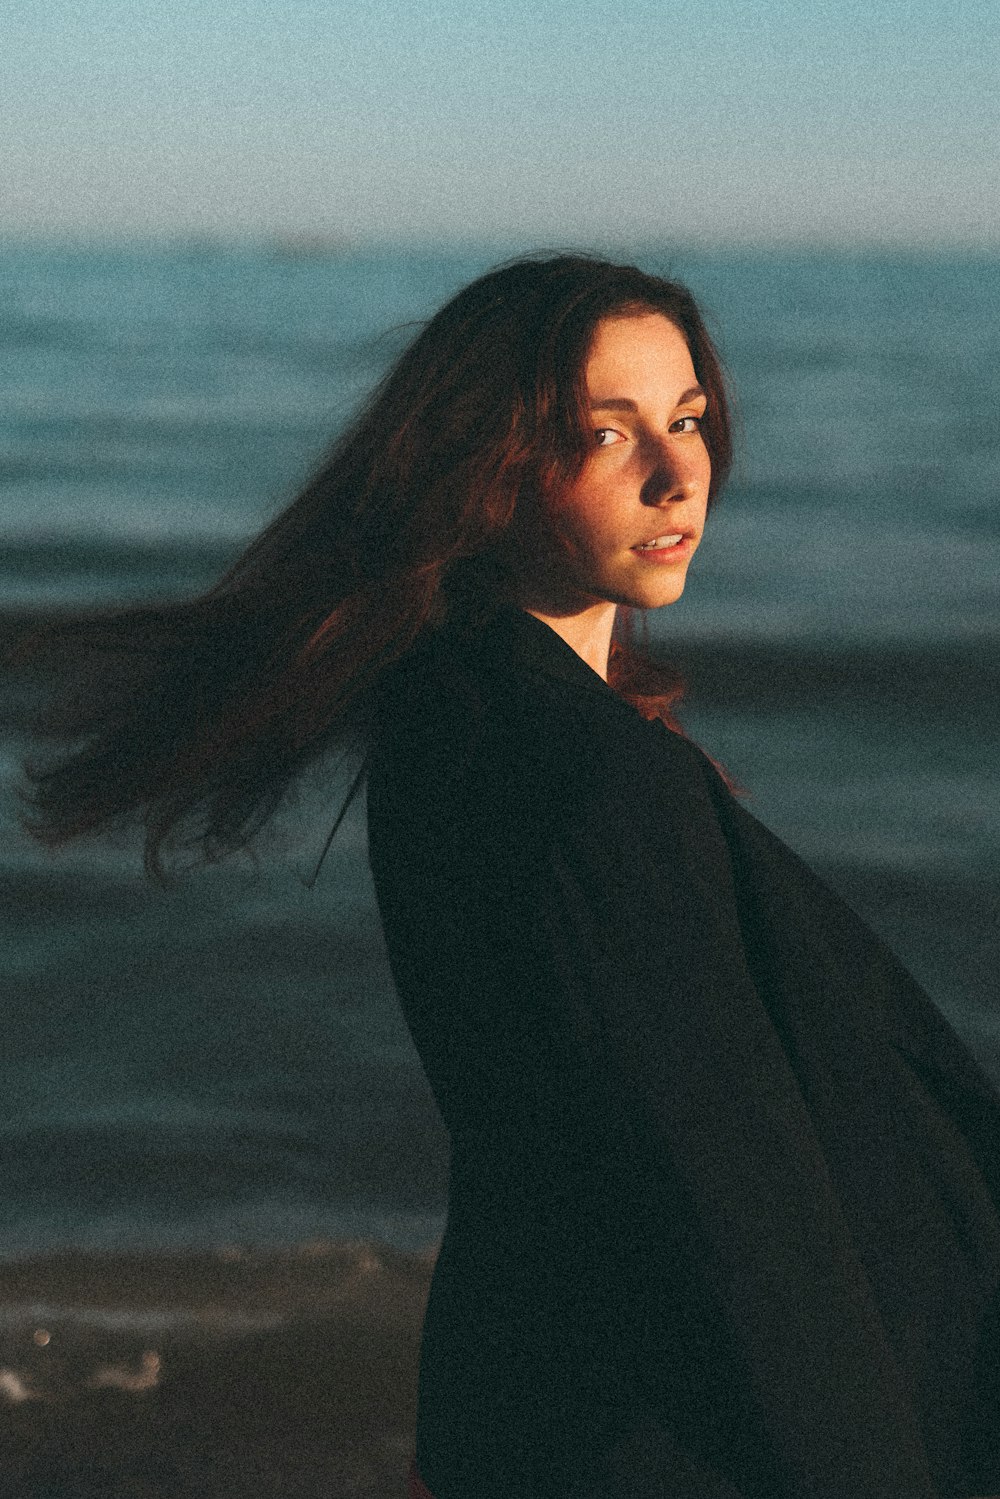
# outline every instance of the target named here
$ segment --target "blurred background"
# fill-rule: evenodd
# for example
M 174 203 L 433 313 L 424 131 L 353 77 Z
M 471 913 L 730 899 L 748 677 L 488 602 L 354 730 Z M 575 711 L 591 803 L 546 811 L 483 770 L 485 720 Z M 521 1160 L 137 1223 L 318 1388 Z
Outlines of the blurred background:
M 22 0 L 6 15 L 0 90 L 0 628 L 9 640 L 42 611 L 187 593 L 207 586 L 306 478 L 347 416 L 428 315 L 467 280 L 518 252 L 583 248 L 684 279 L 702 303 L 733 382 L 739 414 L 737 467 L 677 603 L 651 620 L 652 637 L 688 674 L 687 729 L 749 789 L 748 806 L 846 895 L 915 972 L 996 1080 L 1000 1081 L 997 915 L 1000 463 L 1000 23 L 988 0 L 808 6 L 804 0 L 674 6 L 660 0 L 459 6 L 455 0 L 224 5 L 223 0 Z M 317 775 L 248 861 L 151 888 L 128 842 L 44 854 L 17 830 L 14 803 L 25 685 L 5 677 L 0 888 L 8 934 L 0 960 L 4 1195 L 0 1210 L 0 1397 L 11 1405 L 22 1494 L 390 1494 L 405 1456 L 420 1300 L 445 1217 L 448 1143 L 391 989 L 371 889 L 359 806 L 309 886 L 342 790 L 334 768 Z M 163 1392 L 195 1326 L 203 1360 L 253 1346 L 246 1369 L 286 1371 L 299 1360 L 342 1404 L 373 1332 L 339 1341 L 340 1383 L 288 1339 L 358 1299 L 399 1309 L 382 1348 L 402 1369 L 386 1397 L 358 1399 L 350 1440 L 300 1436 L 283 1457 L 260 1457 L 253 1481 L 196 1422 L 184 1427 L 190 1467 L 135 1444 L 103 1459 L 74 1457 L 115 1389 L 118 1433 Z M 278 1339 L 264 1361 L 249 1337 Z

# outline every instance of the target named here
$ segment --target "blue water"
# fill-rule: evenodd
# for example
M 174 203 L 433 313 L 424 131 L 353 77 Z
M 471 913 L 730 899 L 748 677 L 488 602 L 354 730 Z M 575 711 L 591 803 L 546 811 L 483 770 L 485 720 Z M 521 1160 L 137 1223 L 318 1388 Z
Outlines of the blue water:
M 23 247 L 0 253 L 0 530 L 6 542 L 0 586 L 10 601 L 147 593 L 208 576 L 293 493 L 348 414 L 425 316 L 492 257 L 371 254 L 312 259 L 259 250 L 48 251 Z M 643 262 L 686 279 L 709 311 L 737 392 L 743 439 L 736 477 L 692 574 L 697 583 L 667 628 L 712 635 L 970 638 L 995 629 L 1000 595 L 996 564 L 1000 306 L 1000 260 L 883 259 L 860 255 L 683 256 L 660 253 Z
M 1000 1076 L 996 875 L 1000 809 L 995 773 L 1000 622 L 1000 259 L 819 253 L 691 253 L 652 248 L 640 262 L 686 280 L 707 309 L 738 399 L 739 462 L 677 604 L 652 620 L 653 635 L 691 665 L 688 728 L 752 790 L 751 808 L 849 895 L 912 966 L 985 1062 Z M 406 1247 L 432 1241 L 444 1217 L 447 1143 L 392 994 L 368 877 L 360 813 L 350 819 L 313 891 L 305 887 L 336 805 L 336 787 L 320 775 L 264 843 L 259 869 L 233 864 L 164 892 L 141 883 L 134 847 L 85 845 L 54 858 L 29 845 L 15 827 L 9 793 L 3 809 L 0 885 L 10 936 L 4 950 L 0 1133 L 6 1169 L 0 1252 L 81 1246 L 203 1245 L 373 1233 Z M 0 250 L 0 610 L 181 593 L 205 586 L 293 494 L 352 409 L 415 330 L 447 295 L 506 253 L 291 255 L 271 246 L 180 245 L 92 249 L 18 244 Z M 0 746 L 8 794 L 23 740 L 11 729 Z

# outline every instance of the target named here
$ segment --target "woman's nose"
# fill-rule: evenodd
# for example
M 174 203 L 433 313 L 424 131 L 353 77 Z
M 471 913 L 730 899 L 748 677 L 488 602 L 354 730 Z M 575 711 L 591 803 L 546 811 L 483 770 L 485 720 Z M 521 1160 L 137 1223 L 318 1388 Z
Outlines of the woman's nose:
M 703 452 L 695 452 L 695 445 L 683 446 L 674 442 L 664 441 L 656 444 L 651 453 L 651 469 L 642 486 L 642 501 L 652 506 L 690 498 L 697 492 L 705 465 Z

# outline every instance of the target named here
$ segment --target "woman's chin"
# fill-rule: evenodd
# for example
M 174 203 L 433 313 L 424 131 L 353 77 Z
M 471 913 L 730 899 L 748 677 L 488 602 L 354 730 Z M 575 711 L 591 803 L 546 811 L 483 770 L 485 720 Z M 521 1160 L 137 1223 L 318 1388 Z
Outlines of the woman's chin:
M 648 586 L 631 588 L 617 601 L 635 609 L 649 610 L 660 609 L 678 601 L 683 593 L 686 579 L 681 576 L 654 587 Z

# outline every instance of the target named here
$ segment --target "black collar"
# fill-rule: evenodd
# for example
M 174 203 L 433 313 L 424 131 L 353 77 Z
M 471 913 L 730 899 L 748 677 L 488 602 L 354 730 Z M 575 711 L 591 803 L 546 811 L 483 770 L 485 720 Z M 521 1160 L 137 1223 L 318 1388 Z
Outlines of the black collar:
M 526 666 L 588 692 L 619 701 L 618 695 L 555 630 L 538 618 L 515 606 L 501 606 L 484 628 L 495 644 Z

